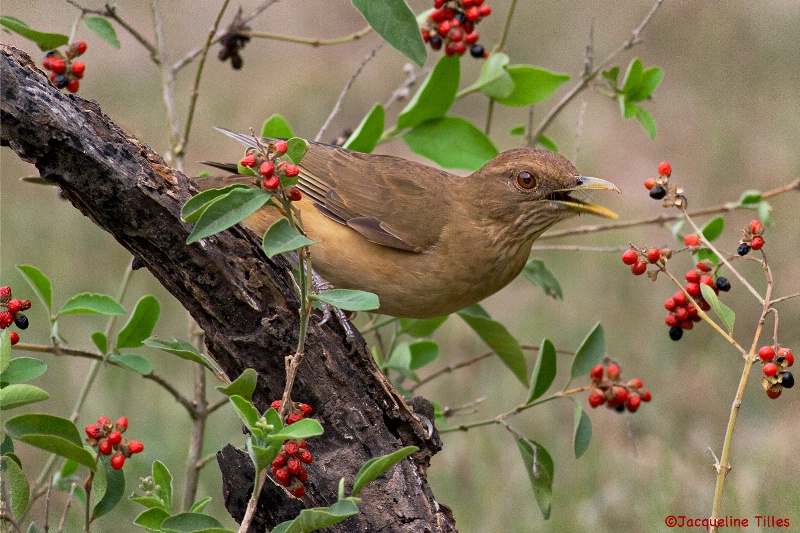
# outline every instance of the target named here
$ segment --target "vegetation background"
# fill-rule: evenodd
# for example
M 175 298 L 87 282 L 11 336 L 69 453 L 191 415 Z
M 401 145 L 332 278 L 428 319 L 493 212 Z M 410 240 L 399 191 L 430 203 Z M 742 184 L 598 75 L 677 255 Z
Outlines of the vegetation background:
M 460 531 L 663 531 L 666 515 L 709 516 L 715 480 L 708 446 L 719 453 L 742 362 L 707 325 L 689 332 L 677 343 L 668 340 L 662 303 L 674 290 L 670 282 L 631 276 L 616 253 L 535 250 L 557 276 L 565 292 L 563 301 L 553 301 L 522 279 L 485 301 L 486 309 L 528 345 L 549 337 L 558 348 L 574 349 L 596 321 L 603 321 L 609 350 L 627 377 L 641 377 L 655 398 L 632 416 L 601 409 L 590 412 L 595 434 L 588 452 L 578 461 L 571 453 L 572 403 L 555 401 L 516 418 L 513 424 L 551 450 L 555 461 L 554 505 L 551 521 L 542 521 L 513 439 L 496 426 L 448 435 L 428 474 L 439 501 L 453 508 Z M 794 1 L 758 0 L 743 2 L 667 0 L 645 30 L 642 43 L 616 61 L 624 68 L 633 56 L 664 69 L 666 78 L 646 107 L 658 122 L 658 138 L 649 140 L 637 122 L 622 120 L 615 102 L 588 90 L 560 116 L 547 133 L 583 173 L 615 181 L 624 194 L 597 197 L 627 221 L 661 213 L 660 202 L 650 201 L 642 184 L 662 159 L 672 162 L 674 182 L 684 185 L 691 209 L 737 200 L 744 189 L 770 189 L 797 179 L 800 166 L 800 59 L 797 41 L 800 13 Z M 347 80 L 379 39 L 372 34 L 354 43 L 318 48 L 274 41 L 252 40 L 243 51 L 244 70 L 237 72 L 213 59 L 208 63 L 187 158 L 189 175 L 203 171 L 197 159 L 236 160 L 241 148 L 210 128 L 217 125 L 244 132 L 274 113 L 284 114 L 298 135 L 314 138 Z M 21 297 L 32 297 L 14 265 L 33 264 L 54 279 L 54 303 L 84 291 L 114 294 L 130 255 L 51 190 L 17 181 L 38 172 L 3 147 L 0 183 L 0 280 Z M 795 448 L 800 439 L 800 396 L 795 388 L 774 402 L 764 395 L 757 376 L 751 376 L 736 432 L 723 512 L 734 517 L 777 516 L 800 526 L 800 459 Z M 520 2 L 506 49 L 513 63 L 527 63 L 579 77 L 592 23 L 598 60 L 622 44 L 652 6 L 650 0 L 627 1 Z M 77 37 L 89 41 L 79 96 L 96 100 L 118 125 L 160 152 L 168 146 L 158 72 L 140 46 L 121 30 L 122 49 L 115 50 L 81 28 Z M 155 386 L 122 369 L 105 368 L 78 426 L 102 416 L 129 416 L 131 435 L 145 443 L 147 450 L 124 466 L 131 492 L 156 458 L 170 467 L 180 488 L 189 424 L 182 410 Z M 511 374 L 491 360 L 448 375 L 418 391 L 436 402 L 454 406 L 485 396 L 475 417 L 489 418 L 523 401 L 525 392 Z M 253 27 L 260 31 L 323 39 L 354 33 L 367 25 L 348 0 L 277 2 Z M 324 141 L 357 124 L 376 101 L 385 102 L 404 79 L 404 57 L 385 45 L 356 81 Z M 776 296 L 800 291 L 800 220 L 796 193 L 774 199 L 775 227 L 767 229 L 765 250 L 776 276 Z M 162 3 L 173 62 L 202 43 L 220 2 L 175 0 Z M 44 355 L 49 371 L 33 383 L 51 392 L 51 400 L 29 408 L 68 417 L 89 362 Z M 65 2 L 23 0 L 2 5 L 2 14 L 14 16 L 43 31 L 68 33 L 78 11 Z M 156 335 L 186 337 L 186 312 L 144 271 L 137 271 L 123 303 L 129 311 L 142 294 L 155 294 L 163 304 Z M 561 239 L 557 244 L 667 246 L 676 244 L 668 229 L 651 226 Z M 454 317 L 436 335 L 443 351 L 433 370 L 483 352 L 484 344 Z M 737 283 L 723 300 L 737 312 L 737 338 L 748 347 L 760 308 Z M 516 147 L 520 141 L 506 132 L 527 121 L 527 109 L 496 109 L 491 136 L 500 150 Z M 239 422 L 230 410 L 214 418 L 205 452 L 212 453 L 228 442 L 243 443 Z M 90 334 L 103 328 L 103 318 L 65 317 L 60 331 L 74 346 L 91 348 Z M 800 351 L 800 306 L 795 299 L 780 306 L 781 343 Z M 147 355 L 186 392 L 191 388 L 189 364 L 154 351 Z M 146 35 L 152 34 L 148 2 L 121 0 L 115 3 L 121 15 Z M 140 531 L 128 523 L 142 507 L 127 501 L 97 523 L 100 530 Z M 487 47 L 499 38 L 509 0 L 488 0 L 494 13 L 478 28 Z M 728 214 L 719 247 L 734 251 L 750 212 Z M 204 470 L 200 495 L 213 495 L 217 518 L 224 519 L 218 469 L 212 464 Z M 35 301 L 23 342 L 47 343 L 48 321 Z M 453 111 L 483 125 L 487 100 L 474 94 L 457 102 Z M 462 88 L 477 75 L 482 61 L 462 59 Z M 178 101 L 186 103 L 193 74 L 191 67 L 181 74 Z M 380 146 L 377 151 L 415 158 L 401 142 Z M 18 451 L 29 466 L 46 455 L 21 444 Z M 0 38 L 41 57 L 31 43 L 4 33 Z M 758 288 L 764 285 L 759 267 L 748 263 L 743 269 Z M 538 108 L 539 120 L 571 82 Z M 672 263 L 679 277 L 691 264 L 682 257 Z M 423 0 L 409 0 L 416 13 L 430 6 Z M 583 216 L 568 225 L 600 222 Z M 60 514 L 64 498 L 55 497 L 54 510 Z M 575 159 L 577 123 L 583 128 Z M 433 66 L 439 53 L 430 53 L 427 66 Z M 247 13 L 257 2 L 241 2 Z

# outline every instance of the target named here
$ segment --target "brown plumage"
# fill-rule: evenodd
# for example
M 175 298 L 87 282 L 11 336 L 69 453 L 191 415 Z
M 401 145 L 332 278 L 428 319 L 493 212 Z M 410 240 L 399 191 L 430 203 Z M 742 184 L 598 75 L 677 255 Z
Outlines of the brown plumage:
M 533 241 L 552 224 L 583 211 L 614 219 L 612 211 L 569 197 L 570 192 L 591 189 L 618 189 L 607 181 L 581 176 L 566 158 L 551 152 L 521 148 L 506 151 L 469 176 L 463 177 L 393 156 L 365 154 L 323 144 L 312 143 L 299 165 L 302 199 L 298 204 L 307 234 L 320 242 L 310 249 L 314 269 L 335 287 L 365 290 L 379 295 L 381 313 L 401 317 L 424 318 L 453 313 L 500 290 L 518 275 L 527 261 Z M 246 219 L 243 224 L 261 236 L 281 214 L 269 205 Z M 236 175 L 198 180 L 201 189 L 221 187 L 235 183 L 252 183 L 252 177 Z M 220 130 L 246 145 L 254 144 L 251 136 Z M 235 172 L 236 165 L 210 164 Z

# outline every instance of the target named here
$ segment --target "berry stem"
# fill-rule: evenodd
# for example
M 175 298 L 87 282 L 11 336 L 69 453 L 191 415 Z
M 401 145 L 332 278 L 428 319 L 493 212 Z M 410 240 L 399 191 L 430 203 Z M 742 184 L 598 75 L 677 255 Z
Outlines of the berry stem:
M 515 9 L 518 0 L 512 0 L 510 7 L 509 7 L 502 34 L 500 39 L 494 48 L 494 52 L 503 50 L 509 33 L 512 20 Z

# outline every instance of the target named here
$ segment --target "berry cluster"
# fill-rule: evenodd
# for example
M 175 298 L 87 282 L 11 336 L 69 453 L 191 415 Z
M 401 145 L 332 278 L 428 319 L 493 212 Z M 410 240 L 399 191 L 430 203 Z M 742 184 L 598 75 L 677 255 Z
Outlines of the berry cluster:
M 272 474 L 281 485 L 289 489 L 290 494 L 298 498 L 302 497 L 305 493 L 304 483 L 308 480 L 308 472 L 305 467 L 313 461 L 313 456 L 307 449 L 306 441 L 302 439 L 285 440 L 279 453 L 272 463 Z M 294 403 L 292 411 L 287 415 L 286 424 L 290 425 L 310 415 L 313 410 L 310 405 L 302 403 Z M 276 399 L 270 406 L 277 411 L 280 411 L 282 401 Z
M 279 158 L 287 152 L 287 143 L 284 139 L 273 143 L 269 143 L 268 147 L 262 150 L 254 149 L 249 149 L 239 163 L 242 166 L 251 169 L 253 173 L 259 174 L 262 178 L 260 185 L 265 190 L 274 191 L 280 188 L 280 193 L 289 201 L 299 201 L 302 197 L 302 193 L 296 186 L 299 167 Z
M 483 58 L 488 56 L 488 52 L 483 45 L 478 43 L 479 35 L 474 26 L 491 13 L 491 8 L 484 4 L 484 0 L 434 0 L 434 9 L 421 29 L 423 40 L 430 45 L 432 49 L 438 50 L 444 47 L 444 51 L 447 56 L 462 55 L 469 49 L 470 55 L 476 58 Z
M 632 413 L 638 410 L 642 402 L 649 402 L 652 398 L 650 391 L 643 388 L 642 379 L 634 378 L 626 382 L 620 380 L 621 373 L 618 364 L 611 363 L 606 366 L 599 364 L 592 368 L 589 374 L 595 387 L 589 395 L 588 400 L 591 407 L 596 408 L 605 403 L 607 407 L 620 412 L 627 410 Z
M 701 318 L 698 314 L 697 307 L 687 298 L 688 293 L 703 312 L 710 310 L 710 304 L 702 297 L 701 285 L 707 285 L 713 289 L 716 294 L 729 291 L 731 287 L 729 280 L 722 276 L 718 276 L 715 281 L 711 274 L 713 263 L 706 259 L 697 263 L 695 268 L 686 272 L 685 277 L 686 282 L 684 287 L 685 292 L 680 290 L 665 301 L 664 305 L 668 312 L 664 322 L 670 327 L 669 335 L 672 340 L 681 340 L 684 330 L 691 330 L 694 322 L 699 322 Z
M 30 300 L 23 300 L 12 298 L 12 292 L 10 286 L 0 287 L 0 329 L 7 329 L 12 323 L 22 330 L 27 329 L 29 325 L 28 319 L 21 311 L 29 309 L 32 306 Z M 19 337 L 18 333 L 10 330 L 9 335 L 11 345 L 16 345 L 19 341 Z
M 107 456 L 111 454 L 110 463 L 115 470 L 119 470 L 123 467 L 125 459 L 144 450 L 144 446 L 140 441 L 124 439 L 122 435 L 128 427 L 128 418 L 123 416 L 118 419 L 114 425 L 109 417 L 100 417 L 96 424 L 89 424 L 84 428 L 87 435 L 86 442 L 97 449 L 99 453 Z
M 668 249 L 660 249 L 654 248 L 644 251 L 640 251 L 634 248 L 632 248 L 623 252 L 622 259 L 624 264 L 631 266 L 631 272 L 635 275 L 641 275 L 646 271 L 648 263 L 653 264 L 663 263 L 671 256 L 672 251 Z
M 752 250 L 760 250 L 763 246 L 765 242 L 763 236 L 764 228 L 760 221 L 753 219 L 743 230 L 743 237 L 737 250 L 738 255 L 743 256 L 748 254 Z
M 767 345 L 762 347 L 758 350 L 758 355 L 763 365 L 764 376 L 762 379 L 762 384 L 768 397 L 774 399 L 778 398 L 781 394 L 783 389 L 789 389 L 793 387 L 794 383 L 794 378 L 791 372 L 785 369 L 792 366 L 794 362 L 794 356 L 791 349 L 779 346 L 776 347 Z
M 74 61 L 75 58 L 81 55 L 86 51 L 87 45 L 85 41 L 75 41 L 68 46 L 65 55 L 56 49 L 47 53 L 43 61 L 43 67 L 51 73 L 49 77 L 52 84 L 59 89 L 65 89 L 73 94 L 79 90 L 79 80 L 83 78 L 85 68 L 85 64 L 81 61 Z
M 672 172 L 671 165 L 665 161 L 658 165 L 659 178 L 650 178 L 644 181 L 644 185 L 649 191 L 651 198 L 658 200 L 660 200 L 667 196 L 667 184 Z

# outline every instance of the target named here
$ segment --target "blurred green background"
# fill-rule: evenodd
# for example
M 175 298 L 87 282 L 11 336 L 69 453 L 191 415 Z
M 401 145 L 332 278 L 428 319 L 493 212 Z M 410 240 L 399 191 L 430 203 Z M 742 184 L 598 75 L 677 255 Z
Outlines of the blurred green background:
M 453 508 L 460 532 L 591 531 L 662 531 L 666 515 L 709 516 L 715 479 L 709 447 L 719 453 L 742 365 L 741 359 L 707 325 L 693 329 L 678 343 L 668 340 L 662 303 L 675 290 L 667 280 L 632 276 L 616 254 L 542 250 L 533 253 L 544 259 L 564 287 L 564 301 L 552 301 L 522 279 L 484 302 L 488 311 L 528 345 L 549 337 L 559 349 L 574 349 L 596 321 L 603 321 L 610 355 L 620 362 L 624 377 L 641 377 L 655 398 L 631 417 L 602 409 L 590 412 L 594 427 L 593 443 L 579 461 L 571 454 L 572 402 L 552 402 L 514 418 L 511 423 L 550 450 L 555 462 L 553 518 L 543 522 L 512 437 L 497 426 L 445 436 L 445 449 L 435 457 L 428 476 L 439 502 Z M 623 195 L 598 194 L 596 198 L 629 220 L 661 213 L 660 203 L 650 201 L 642 184 L 665 158 L 673 164 L 673 181 L 684 185 L 692 209 L 736 200 L 745 189 L 770 189 L 796 180 L 800 166 L 800 47 L 800 12 L 795 1 L 701 2 L 667 0 L 642 35 L 643 42 L 616 60 L 624 69 L 633 56 L 665 70 L 664 81 L 647 107 L 658 124 L 658 138 L 650 141 L 638 123 L 621 119 L 616 103 L 591 90 L 578 97 L 546 132 L 567 156 L 575 160 L 576 130 L 583 124 L 576 164 L 582 173 L 613 180 Z M 200 173 L 199 159 L 234 160 L 241 148 L 210 128 L 217 125 L 244 132 L 274 113 L 283 113 L 299 135 L 313 138 L 332 108 L 342 87 L 378 40 L 374 33 L 357 42 L 321 48 L 271 41 L 251 41 L 243 51 L 244 69 L 237 73 L 210 53 L 187 157 L 187 174 Z M 18 178 L 38 173 L 3 147 L 0 187 L 0 280 L 21 297 L 32 297 L 14 265 L 33 264 L 53 278 L 56 307 L 77 292 L 118 293 L 118 281 L 131 257 L 52 190 L 19 182 Z M 800 524 L 800 461 L 795 447 L 800 438 L 798 390 L 787 391 L 775 402 L 763 394 L 756 366 L 747 387 L 734 443 L 722 512 L 741 519 L 770 514 Z M 526 63 L 579 77 L 592 23 L 596 58 L 601 59 L 627 40 L 653 3 L 600 1 L 519 2 L 506 49 L 513 63 Z M 118 368 L 104 368 L 77 425 L 81 427 L 101 415 L 130 417 L 130 436 L 145 442 L 146 451 L 125 465 L 130 493 L 158 458 L 176 475 L 176 494 L 181 491 L 189 422 L 182 409 L 156 386 Z M 120 30 L 121 50 L 113 49 L 80 26 L 78 36 L 89 43 L 79 96 L 95 100 L 120 127 L 162 153 L 168 146 L 158 72 L 140 45 Z M 438 403 L 454 406 L 485 396 L 478 413 L 457 421 L 490 418 L 524 401 L 525 390 L 496 360 L 489 360 L 441 378 L 418 391 Z M 253 24 L 253 30 L 325 39 L 357 32 L 366 24 L 348 0 L 278 2 Z M 333 139 L 345 128 L 354 128 L 375 102 L 385 102 L 404 79 L 405 58 L 385 45 L 358 78 L 323 140 Z M 775 226 L 767 230 L 765 250 L 775 275 L 775 295 L 800 292 L 800 222 L 796 192 L 773 199 Z M 175 0 L 163 3 L 166 33 L 172 62 L 203 43 L 220 2 Z M 50 391 L 51 399 L 28 409 L 68 417 L 89 364 L 84 360 L 42 355 L 50 370 L 34 383 Z M 2 5 L 2 11 L 44 31 L 68 33 L 78 12 L 65 2 L 24 0 Z M 158 337 L 186 337 L 186 313 L 145 271 L 137 271 L 123 303 L 129 311 L 143 294 L 154 294 L 163 302 Z M 675 246 L 669 230 L 660 227 L 641 227 L 538 243 L 601 246 Z M 436 334 L 443 353 L 431 370 L 482 353 L 484 345 L 455 317 Z M 737 312 L 736 339 L 748 347 L 760 312 L 756 301 L 736 282 L 724 301 Z M 519 146 L 508 130 L 527 122 L 527 109 L 497 107 L 491 135 L 500 150 Z M 231 411 L 214 416 L 204 451 L 211 454 L 229 441 L 242 445 L 241 429 Z M 100 318 L 65 317 L 60 332 L 73 346 L 91 349 L 90 334 L 106 325 Z M 191 389 L 191 366 L 164 354 L 140 350 L 187 395 Z M 800 352 L 800 307 L 796 299 L 780 305 L 780 342 Z M 118 12 L 147 37 L 153 34 L 148 2 L 119 0 Z M 95 531 L 140 531 L 128 523 L 142 507 L 125 501 L 114 513 L 97 521 Z M 218 468 L 213 464 L 204 469 L 200 496 L 214 496 L 211 512 L 234 527 L 222 508 Z M 488 46 L 499 38 L 509 0 L 492 0 L 493 15 L 478 27 Z M 737 212 L 726 216 L 726 231 L 718 241 L 723 250 L 734 250 L 751 213 Z M 22 342 L 47 343 L 48 320 L 36 301 Z M 456 103 L 454 111 L 483 126 L 487 103 L 474 94 Z M 18 444 L 28 475 L 34 478 L 47 455 Z M 176 97 L 183 114 L 194 74 L 192 66 L 180 74 Z M 467 56 L 462 61 L 462 88 L 473 81 L 482 63 Z M 765 286 L 758 264 L 746 262 L 741 269 L 760 290 Z M 572 81 L 535 110 L 535 124 L 572 85 Z M 41 53 L 26 40 L 3 33 L 0 39 L 23 48 L 40 60 Z M 415 157 L 398 141 L 377 151 Z M 63 510 L 63 495 L 52 499 L 50 527 Z M 691 266 L 686 256 L 672 262 L 678 277 Z M 563 386 L 569 361 L 564 359 L 555 387 Z M 559 227 L 600 222 L 583 216 Z M 428 7 L 429 2 L 409 1 L 416 13 Z M 771 343 L 771 318 L 762 343 Z M 431 67 L 439 55 L 431 52 L 426 66 Z M 42 525 L 42 504 L 33 513 Z M 258 3 L 242 2 L 246 14 Z

